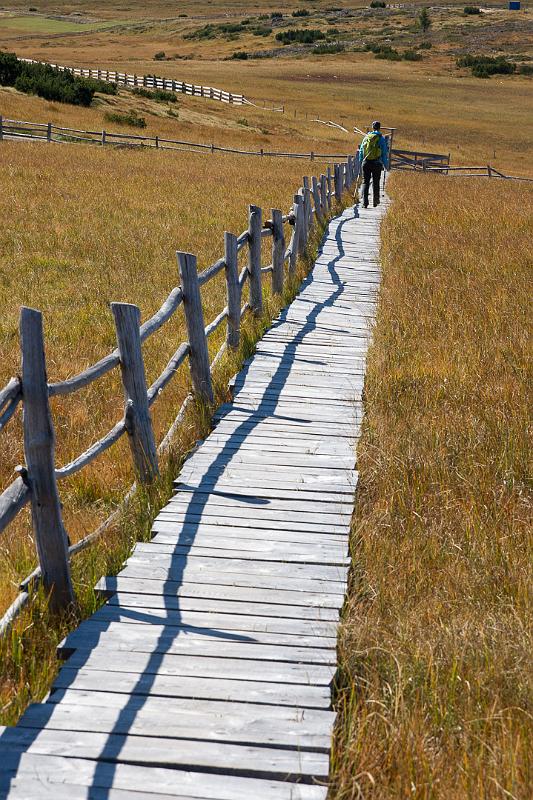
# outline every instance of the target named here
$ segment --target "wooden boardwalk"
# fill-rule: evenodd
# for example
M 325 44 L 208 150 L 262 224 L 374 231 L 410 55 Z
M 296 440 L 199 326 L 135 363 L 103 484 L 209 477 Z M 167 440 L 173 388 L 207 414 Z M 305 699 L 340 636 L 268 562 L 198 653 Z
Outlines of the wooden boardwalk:
M 220 408 L 213 432 L 184 465 L 171 500 L 155 520 L 153 541 L 139 544 L 118 576 L 103 579 L 110 600 L 65 640 L 61 649 L 67 659 L 46 702 L 30 706 L 17 727 L 0 731 L 0 797 L 109 800 L 188 798 L 216 800 L 322 800 L 326 796 L 332 728 L 331 687 L 336 667 L 336 633 L 349 568 L 348 539 L 357 477 L 355 459 L 369 328 L 374 314 L 379 275 L 378 257 L 381 208 L 347 211 L 331 223 L 317 264 L 297 297 L 258 344 L 256 353 L 234 382 L 234 403 Z

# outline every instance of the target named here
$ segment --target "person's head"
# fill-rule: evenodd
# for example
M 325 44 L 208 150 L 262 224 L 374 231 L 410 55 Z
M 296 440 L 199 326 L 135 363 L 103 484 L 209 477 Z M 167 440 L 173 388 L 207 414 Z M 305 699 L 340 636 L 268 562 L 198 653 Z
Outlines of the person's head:
M 381 125 L 380 121 L 374 121 L 372 124 L 372 129 L 375 131 L 379 131 L 381 126 Z

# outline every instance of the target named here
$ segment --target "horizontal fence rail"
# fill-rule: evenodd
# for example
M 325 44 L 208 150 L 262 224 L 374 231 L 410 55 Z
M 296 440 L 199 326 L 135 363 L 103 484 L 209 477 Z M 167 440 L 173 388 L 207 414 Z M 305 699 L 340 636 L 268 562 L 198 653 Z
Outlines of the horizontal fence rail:
M 132 88 L 141 87 L 157 89 L 220 101 L 228 104 L 241 105 L 246 102 L 242 94 L 231 93 L 217 88 L 198 85 L 152 75 L 143 76 L 125 73 L 114 70 L 91 68 L 78 68 L 53 64 L 48 62 L 38 61 L 31 59 L 20 58 L 19 60 L 27 63 L 47 65 L 59 71 L 67 71 L 78 77 L 100 80 L 107 83 L 112 83 Z
M 109 145 L 127 147 L 145 147 L 183 152 L 195 152 L 207 154 L 224 153 L 253 156 L 289 158 L 327 162 L 337 160 L 347 160 L 348 153 L 316 153 L 312 151 L 305 153 L 270 151 L 263 148 L 259 150 L 247 150 L 223 147 L 212 144 L 200 143 L 183 140 L 166 139 L 158 136 L 152 137 L 144 135 L 122 133 L 105 130 L 97 131 L 83 130 L 54 125 L 50 123 L 36 123 L 28 121 L 7 119 L 0 116 L 0 138 L 38 140 L 53 143 L 68 143 L 83 142 L 103 146 Z
M 0 534 L 27 504 L 31 503 L 33 532 L 39 561 L 37 569 L 20 584 L 22 592 L 0 621 L 0 633 L 4 632 L 29 599 L 32 588 L 40 580 L 50 595 L 52 609 L 62 609 L 74 599 L 70 570 L 70 558 L 93 541 L 103 527 L 70 547 L 63 523 L 58 482 L 84 468 L 126 434 L 128 438 L 137 483 L 150 484 L 159 472 L 158 456 L 167 449 L 191 398 L 195 396 L 209 405 L 213 403 L 212 371 L 226 349 L 235 350 L 239 347 L 241 322 L 247 312 L 260 317 L 263 311 L 264 275 L 271 275 L 273 294 L 281 295 L 286 278 L 294 276 L 299 255 L 304 253 L 312 227 L 325 220 L 346 191 L 352 188 L 361 173 L 357 154 L 329 167 L 321 176 L 305 177 L 288 214 L 273 208 L 270 219 L 263 219 L 262 208 L 249 206 L 249 227 L 238 236 L 226 231 L 224 238 L 224 255 L 205 270 L 198 272 L 195 255 L 177 252 L 180 285 L 172 290 L 158 311 L 141 325 L 139 307 L 126 303 L 111 303 L 117 341 L 116 349 L 77 375 L 59 382 L 50 382 L 47 377 L 42 313 L 23 306 L 20 317 L 21 375 L 10 380 L 0 391 L 0 431 L 10 422 L 18 407 L 22 406 L 25 465 L 17 468 L 18 476 L 0 495 Z M 76 392 L 116 368 L 120 368 L 124 393 L 124 415 L 111 430 L 71 462 L 58 468 L 55 464 L 55 434 L 49 398 Z M 179 344 L 162 373 L 147 388 L 142 344 L 183 307 L 188 340 Z M 165 439 L 156 448 L 150 410 L 186 360 L 189 364 L 192 389 Z M 220 273 L 225 273 L 226 305 L 216 318 L 207 324 L 202 315 L 201 288 Z M 225 341 L 213 361 L 209 363 L 208 340 L 225 322 L 226 329 Z M 270 264 L 262 265 L 262 241 L 268 237 L 272 242 Z M 238 252 L 247 250 L 247 265 L 238 273 Z M 242 297 L 248 283 L 248 298 Z

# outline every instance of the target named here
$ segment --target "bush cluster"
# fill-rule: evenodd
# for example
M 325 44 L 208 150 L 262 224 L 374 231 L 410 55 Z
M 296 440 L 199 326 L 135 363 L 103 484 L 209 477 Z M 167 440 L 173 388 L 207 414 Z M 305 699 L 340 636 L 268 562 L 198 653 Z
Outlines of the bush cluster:
M 88 79 L 77 77 L 69 71 L 62 71 L 45 64 L 33 64 L 24 62 L 18 59 L 15 53 L 0 53 L 0 84 L 6 86 L 13 86 L 18 90 L 25 93 L 36 95 L 48 100 L 61 102 L 84 106 L 89 106 L 96 92 L 108 94 L 117 94 L 117 89 L 116 85 L 93 79 Z
M 312 44 L 316 41 L 326 39 L 325 34 L 321 31 L 317 29 L 300 29 L 296 28 L 294 29 L 280 32 L 276 34 L 276 40 L 281 42 L 285 45 L 295 43 Z
M 126 113 L 114 112 L 105 112 L 105 118 L 107 121 L 139 128 L 146 128 L 146 121 L 144 117 L 137 116 L 139 115 L 133 110 Z
M 321 55 L 326 54 L 334 54 L 342 52 L 345 50 L 345 45 L 342 43 L 326 43 L 317 45 L 313 52 L 315 54 Z
M 133 94 L 159 102 L 163 102 L 176 103 L 177 101 L 176 93 L 160 89 L 152 90 L 140 87 L 135 87 L 132 91 Z
M 457 61 L 457 66 L 471 68 L 473 76 L 481 78 L 488 78 L 492 75 L 497 74 L 512 74 L 516 72 L 516 65 L 502 56 L 493 57 L 487 56 L 478 56 L 469 55 L 461 57 Z
M 298 9 L 294 11 L 293 10 L 292 15 L 294 17 L 306 17 L 310 15 L 310 12 L 306 9 Z
M 185 34 L 184 39 L 196 39 L 201 40 L 208 39 L 213 39 L 219 37 L 224 37 L 231 40 L 237 38 L 240 34 L 248 32 L 256 36 L 269 36 L 272 32 L 272 27 L 261 23 L 269 17 L 265 15 L 261 15 L 257 20 L 250 19 L 246 19 L 241 22 L 235 23 L 208 24 L 189 33 Z
M 481 10 L 479 7 L 473 6 L 465 6 L 463 11 L 464 15 L 477 15 L 481 14 Z
M 423 59 L 422 54 L 412 49 L 407 50 L 402 53 L 388 45 L 378 44 L 368 44 L 366 49 L 374 53 L 376 58 L 385 60 L 398 61 L 402 60 L 411 61 L 419 61 Z
M 370 8 L 386 8 L 386 2 L 383 1 L 385 0 L 372 0 L 370 4 Z

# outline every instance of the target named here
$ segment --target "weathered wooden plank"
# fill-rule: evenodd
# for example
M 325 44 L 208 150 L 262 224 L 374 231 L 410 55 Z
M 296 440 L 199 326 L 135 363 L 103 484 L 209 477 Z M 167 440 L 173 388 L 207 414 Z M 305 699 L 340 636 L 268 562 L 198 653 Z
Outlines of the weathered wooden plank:
M 260 530 L 270 530 L 273 526 L 273 522 L 276 522 L 277 526 L 288 531 L 305 531 L 321 533 L 348 534 L 351 526 L 347 523 L 341 523 L 338 519 L 335 524 L 325 521 L 317 521 L 310 519 L 303 520 L 300 515 L 296 522 L 288 519 L 282 515 L 273 516 L 269 518 L 261 517 L 252 518 L 248 517 L 237 517 L 220 513 L 209 514 L 175 511 L 167 511 L 163 509 L 157 517 L 163 521 L 197 524 L 203 523 L 217 525 L 217 519 L 222 526 L 230 524 L 239 527 Z
M 309 610 L 333 609 L 337 615 L 338 610 L 343 603 L 343 597 L 336 593 L 314 592 L 304 598 L 299 590 L 262 588 L 253 586 L 248 587 L 200 582 L 194 584 L 160 578 L 150 575 L 142 577 L 131 573 L 136 570 L 126 572 L 127 567 L 117 576 L 108 576 L 99 583 L 105 591 L 117 591 L 134 584 L 136 592 L 158 593 L 163 598 L 170 596 L 178 598 L 201 598 L 211 601 L 219 599 L 221 603 L 225 601 L 252 602 L 264 604 L 266 613 L 272 604 L 282 604 L 288 607 L 287 617 L 292 615 L 292 607 L 300 608 L 303 602 Z
M 25 728 L 46 727 L 50 729 L 75 730 L 180 739 L 227 742 L 250 745 L 271 745 L 295 748 L 328 753 L 331 745 L 331 727 L 335 718 L 333 712 L 311 709 L 300 710 L 294 707 L 278 706 L 268 707 L 252 704 L 190 700 L 180 698 L 138 697 L 111 693 L 70 690 L 62 690 L 60 703 L 36 704 L 29 707 L 18 724 Z M 268 713 L 271 708 L 288 711 L 285 715 Z
M 264 561 L 297 562 L 307 564 L 316 564 L 348 566 L 350 561 L 346 554 L 346 548 L 339 548 L 334 550 L 325 547 L 317 549 L 316 554 L 312 552 L 312 545 L 294 547 L 284 546 L 279 542 L 274 546 L 265 551 L 258 548 L 248 547 L 238 540 L 226 541 L 222 543 L 199 541 L 184 545 L 177 543 L 177 537 L 171 538 L 167 536 L 162 539 L 156 536 L 148 545 L 137 545 L 138 549 L 147 553 L 158 552 L 176 555 L 197 555 L 201 557 L 224 557 Z
M 339 622 L 339 613 L 337 609 L 302 605 L 285 605 L 274 602 L 275 597 L 270 597 L 270 603 L 248 598 L 244 595 L 237 600 L 231 600 L 220 598 L 198 598 L 180 597 L 167 591 L 164 582 L 144 581 L 134 579 L 114 578 L 115 584 L 106 584 L 111 579 L 102 579 L 101 588 L 114 586 L 114 593 L 108 600 L 109 605 L 118 604 L 125 607 L 158 608 L 167 610 L 196 611 L 224 614 L 233 614 L 252 613 L 257 616 L 291 618 L 301 620 L 313 620 Z
M 244 508 L 257 507 L 275 510 L 301 511 L 305 513 L 325 513 L 351 517 L 353 509 L 353 504 L 350 499 L 346 500 L 338 497 L 332 497 L 327 501 L 306 496 L 305 498 L 293 497 L 273 497 L 263 494 L 255 495 L 251 493 L 241 494 L 219 491 L 213 491 L 198 489 L 190 491 L 179 488 L 166 505 L 170 511 L 180 506 L 190 510 L 196 506 L 205 507 L 209 504 L 220 506 L 229 506 L 237 510 Z
M 69 668 L 79 668 L 120 673 L 124 672 L 146 675 L 158 675 L 250 681 L 257 681 L 258 677 L 270 683 L 291 684 L 300 684 L 312 686 L 330 686 L 334 676 L 334 666 L 299 664 L 295 663 L 255 661 L 251 659 L 239 659 L 182 655 L 163 655 L 155 658 L 153 654 L 129 653 L 126 661 L 120 652 L 101 651 L 97 649 L 90 654 L 79 650 L 69 658 L 67 663 Z
M 153 568 L 155 576 L 166 570 L 169 579 L 174 579 L 178 576 L 183 580 L 190 581 L 217 574 L 220 583 L 234 575 L 235 584 L 245 576 L 248 580 L 256 580 L 259 587 L 266 581 L 276 581 L 280 582 L 288 579 L 290 589 L 290 580 L 296 585 L 299 580 L 310 586 L 312 582 L 328 585 L 328 591 L 334 591 L 335 584 L 339 584 L 338 589 L 342 594 L 348 570 L 346 566 L 327 566 L 308 564 L 250 561 L 246 559 L 202 557 L 192 554 L 185 556 L 138 551 L 128 561 L 128 567 L 147 566 Z
M 319 709 L 329 709 L 331 705 L 331 695 L 329 687 L 319 687 L 296 684 L 271 683 L 261 680 L 227 680 L 219 677 L 213 678 L 178 676 L 171 676 L 162 674 L 134 673 L 81 668 L 72 670 L 66 662 L 54 682 L 53 687 L 98 691 L 102 689 L 138 696 L 183 697 L 266 704 L 297 706 Z M 174 762 L 167 762 L 178 764 L 183 756 L 181 752 Z M 202 759 L 208 756 L 202 746 Z M 7 746 L 2 736 L 2 748 Z M 141 763 L 147 763 L 141 758 Z
M 196 540 L 209 539 L 228 538 L 242 541 L 243 546 L 249 541 L 254 542 L 259 548 L 275 546 L 275 542 L 302 543 L 313 546 L 348 547 L 348 533 L 339 534 L 328 532 L 324 533 L 313 531 L 285 530 L 276 526 L 272 526 L 259 537 L 253 528 L 237 526 L 230 523 L 227 525 L 219 524 L 215 521 L 196 524 L 167 521 L 156 518 L 152 527 L 153 535 L 166 534 L 181 542 L 193 544 Z
M 285 542 L 278 540 L 274 542 L 254 539 L 232 538 L 221 537 L 218 541 L 216 536 L 205 537 L 201 533 L 191 541 L 183 543 L 178 533 L 157 533 L 152 540 L 151 545 L 159 550 L 184 555 L 193 550 L 204 556 L 227 553 L 229 557 L 237 556 L 241 552 L 241 558 L 256 558 L 260 560 L 277 561 L 305 561 L 305 563 L 333 564 L 341 564 L 345 565 L 349 562 L 347 556 L 348 550 L 346 542 L 338 545 L 324 544 L 320 542 Z
M 158 654 L 180 654 L 218 657 L 222 647 L 226 657 L 252 659 L 262 661 L 279 661 L 314 664 L 336 664 L 336 652 L 334 647 L 324 645 L 314 637 L 315 647 L 297 637 L 275 634 L 255 633 L 253 637 L 235 632 L 205 630 L 201 632 L 167 630 L 160 627 L 152 629 L 146 626 L 88 620 L 67 637 L 57 650 L 65 658 L 75 650 L 89 651 L 97 645 L 102 650 L 119 651 L 124 653 L 139 652 Z M 107 689 L 105 682 L 100 689 Z
M 126 599 L 125 604 L 115 605 L 105 604 L 91 618 L 97 622 L 118 622 L 123 620 L 129 624 L 163 626 L 167 629 L 176 628 L 207 630 L 223 629 L 227 631 L 251 632 L 286 633 L 295 637 L 304 636 L 308 639 L 313 636 L 333 639 L 329 644 L 335 645 L 338 622 L 314 620 L 300 620 L 275 617 L 253 616 L 250 610 L 243 609 L 241 614 L 224 614 L 204 612 L 186 611 L 181 608 L 175 611 L 171 609 L 149 609 L 136 611 L 134 607 L 129 606 Z
M 284 780 L 299 776 L 324 780 L 327 776 L 329 759 L 326 754 L 270 748 L 212 742 L 203 742 L 200 748 L 197 742 L 181 739 L 178 746 L 170 739 L 75 731 L 45 730 L 37 731 L 25 728 L 14 728 L 5 731 L 2 737 L 3 752 L 23 752 L 34 754 L 94 759 L 104 755 L 105 761 L 138 764 L 148 767 L 180 767 L 184 769 L 205 768 L 242 776 Z
M 84 787 L 88 789 L 121 790 L 128 792 L 130 798 L 132 792 L 156 792 L 154 800 L 166 800 L 171 797 L 175 800 L 248 800 L 252 797 L 262 800 L 326 800 L 327 787 L 288 783 L 282 781 L 245 778 L 231 775 L 212 774 L 156 767 L 147 770 L 143 765 L 102 762 L 90 759 L 55 756 L 13 751 L 5 753 L 0 764 L 0 790 L 7 791 L 13 775 L 17 775 L 19 780 L 30 779 L 46 787 L 67 784 Z M 25 800 L 36 800 L 31 795 Z M 88 800 L 93 800 L 89 793 Z

